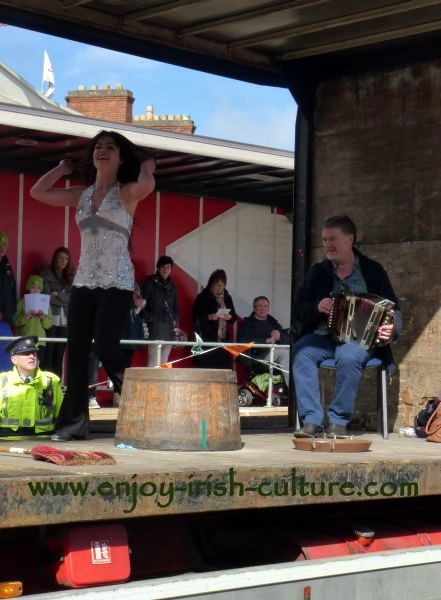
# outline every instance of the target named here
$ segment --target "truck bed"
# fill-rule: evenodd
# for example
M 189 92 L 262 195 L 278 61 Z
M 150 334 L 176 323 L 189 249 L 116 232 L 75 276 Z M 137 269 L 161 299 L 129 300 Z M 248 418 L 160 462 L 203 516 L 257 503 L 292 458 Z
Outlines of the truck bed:
M 241 509 L 391 499 L 441 494 L 441 458 L 439 446 L 421 439 L 403 437 L 392 433 L 387 441 L 375 433 L 354 433 L 355 439 L 373 439 L 370 451 L 359 453 L 314 453 L 294 449 L 292 429 L 242 429 L 242 449 L 228 452 L 189 452 L 124 449 L 115 447 L 113 433 L 93 433 L 90 440 L 56 444 L 48 439 L 28 439 L 21 441 L 3 441 L 2 446 L 31 448 L 38 445 L 48 445 L 65 450 L 100 450 L 110 454 L 117 460 L 117 465 L 61 466 L 37 460 L 28 455 L 0 454 L 0 528 L 98 520 Z

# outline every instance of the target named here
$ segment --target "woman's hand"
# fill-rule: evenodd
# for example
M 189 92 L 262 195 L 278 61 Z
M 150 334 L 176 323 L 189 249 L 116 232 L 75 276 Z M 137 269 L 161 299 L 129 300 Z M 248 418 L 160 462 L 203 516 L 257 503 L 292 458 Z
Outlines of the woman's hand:
M 38 315 L 40 319 L 40 320 L 44 320 L 44 319 L 46 316 L 44 312 L 43 311 L 39 311 L 38 314 Z
M 271 334 L 271 338 L 276 342 L 280 341 L 280 337 L 281 337 L 280 331 L 276 330 L 272 330 Z
M 155 172 L 156 168 L 156 162 L 153 160 L 155 159 L 147 159 L 141 163 L 141 169 L 145 169 L 149 171 L 152 175 Z
M 58 295 L 58 291 L 55 290 L 51 292 L 51 295 L 54 297 L 58 297 L 59 293 Z
M 146 300 L 144 299 L 139 295 L 134 294 L 134 303 L 136 307 L 141 309 L 145 307 L 146 305 Z
M 226 314 L 220 317 L 222 319 L 228 321 L 232 319 L 232 315 L 228 313 L 229 314 Z
M 64 159 L 59 162 L 59 167 L 61 170 L 63 175 L 70 175 L 73 173 L 74 169 L 74 164 L 72 160 L 68 159 Z

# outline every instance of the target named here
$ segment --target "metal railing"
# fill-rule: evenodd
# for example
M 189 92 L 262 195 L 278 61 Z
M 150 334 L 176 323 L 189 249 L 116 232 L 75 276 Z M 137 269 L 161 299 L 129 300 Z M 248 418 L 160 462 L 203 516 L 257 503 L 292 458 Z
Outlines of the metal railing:
M 195 341 L 189 341 L 183 342 L 171 340 L 137 340 L 121 339 L 120 344 L 125 345 L 138 346 L 141 348 L 151 346 L 156 346 L 156 367 L 159 367 L 161 363 L 161 350 L 164 345 L 173 345 L 173 347 L 188 347 L 192 348 L 196 345 L 206 348 L 243 346 L 243 343 L 235 342 L 222 343 L 218 342 L 205 342 L 199 343 Z M 255 343 L 251 348 L 262 349 L 267 349 L 270 353 L 268 358 L 269 366 L 269 377 L 266 407 L 272 407 L 272 397 L 274 370 L 273 366 L 274 360 L 274 355 L 276 350 L 289 350 L 290 346 L 285 344 L 259 344 Z M 40 337 L 39 341 L 55 343 L 67 343 L 67 338 Z M 20 336 L 0 336 L 0 341 L 11 341 Z M 184 358 L 192 358 L 192 355 Z

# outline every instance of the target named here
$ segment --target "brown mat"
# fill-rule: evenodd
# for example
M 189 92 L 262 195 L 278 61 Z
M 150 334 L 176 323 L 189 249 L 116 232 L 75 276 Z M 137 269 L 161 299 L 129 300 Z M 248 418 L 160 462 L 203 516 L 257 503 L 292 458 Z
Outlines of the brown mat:
M 326 438 L 322 439 L 314 438 L 293 438 L 294 448 L 298 450 L 318 452 L 364 452 L 368 451 L 372 443 L 372 440 L 346 439 Z

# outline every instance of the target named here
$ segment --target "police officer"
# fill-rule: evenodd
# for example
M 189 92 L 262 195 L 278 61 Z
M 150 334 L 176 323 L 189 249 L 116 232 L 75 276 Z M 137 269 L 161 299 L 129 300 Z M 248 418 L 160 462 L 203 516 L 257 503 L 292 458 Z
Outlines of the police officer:
M 9 353 L 13 366 L 12 370 L 0 374 L 0 436 L 21 435 L 49 434 L 54 431 L 56 418 L 59 412 L 63 400 L 59 377 L 52 373 L 43 371 L 38 368 L 37 349 L 38 336 L 22 336 L 9 343 L 4 350 Z

